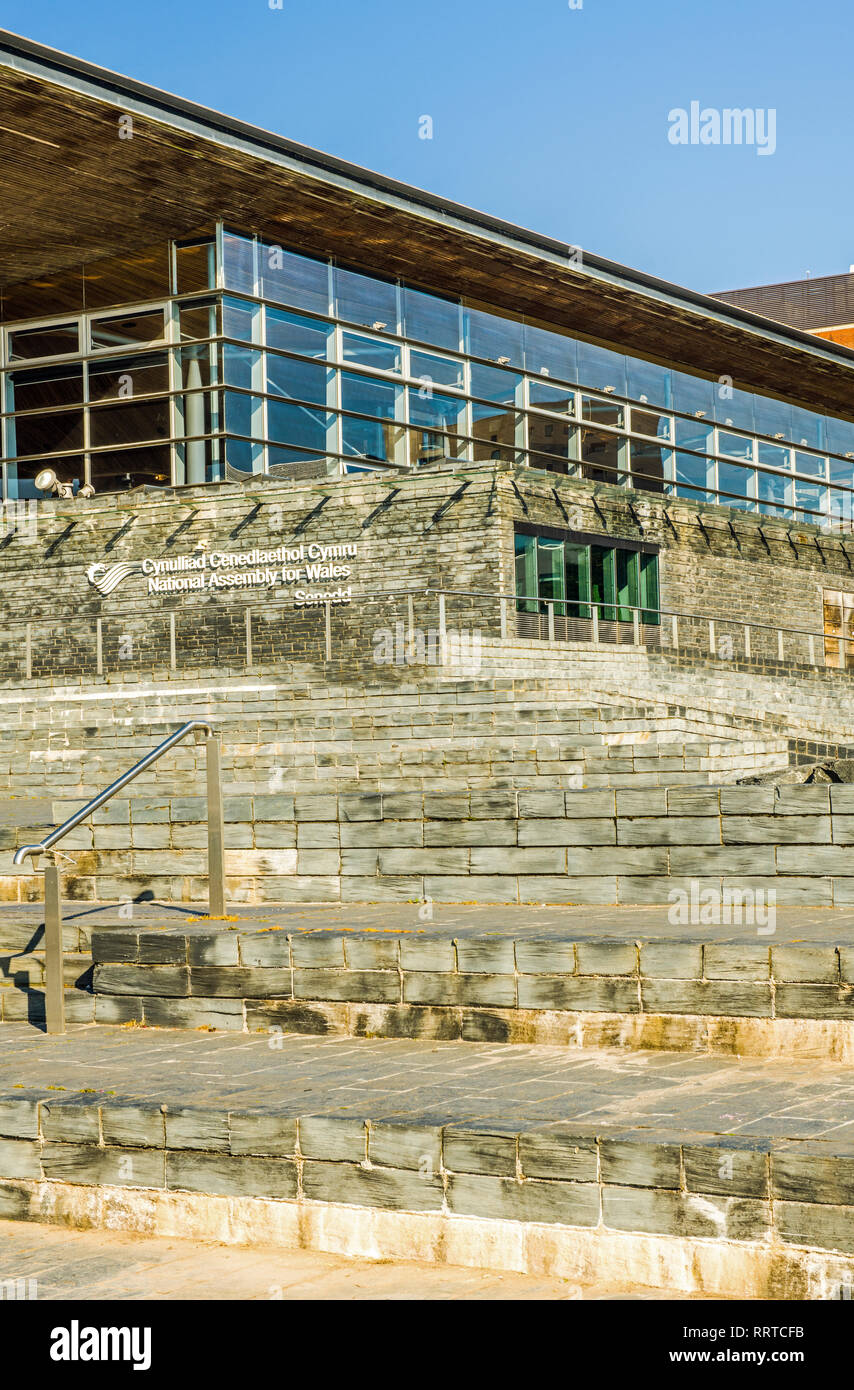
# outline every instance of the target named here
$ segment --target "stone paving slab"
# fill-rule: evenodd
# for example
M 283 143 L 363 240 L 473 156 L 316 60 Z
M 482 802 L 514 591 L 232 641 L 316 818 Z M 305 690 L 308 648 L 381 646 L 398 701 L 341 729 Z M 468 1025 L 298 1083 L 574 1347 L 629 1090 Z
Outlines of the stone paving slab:
M 614 1049 L 568 1051 L 559 1047 L 313 1037 L 294 1035 L 261 1036 L 97 1026 L 73 1028 L 64 1036 L 42 1036 L 25 1025 L 6 1024 L 0 1032 L 0 1096 L 5 1104 L 37 1094 L 42 1101 L 87 1106 L 136 1101 L 177 1109 L 244 1110 L 282 1117 L 321 1116 L 399 1124 L 489 1124 L 507 1132 L 527 1126 L 583 1125 L 587 1132 L 628 1127 L 653 1137 L 678 1131 L 702 1135 L 821 1141 L 837 1153 L 854 1151 L 854 1069 L 833 1063 L 738 1059 L 675 1053 L 628 1053 Z
M 514 938 L 527 934 L 573 940 L 650 940 L 728 943 L 757 942 L 757 926 L 733 924 L 685 925 L 669 922 L 667 906 L 577 906 L 447 905 L 414 903 L 334 906 L 319 905 L 272 906 L 264 909 L 246 909 L 231 904 L 228 914 L 242 930 L 278 928 L 294 933 L 372 932 L 398 936 L 404 933 L 439 938 L 486 934 Z M 65 903 L 64 922 L 87 934 L 94 928 L 210 930 L 206 906 L 146 902 L 121 904 Z M 762 933 L 762 940 L 777 944 L 854 945 L 854 908 L 779 907 L 773 934 Z M 30 932 L 34 938 L 44 922 L 41 904 L 1 904 L 0 909 L 0 955 L 5 932 Z

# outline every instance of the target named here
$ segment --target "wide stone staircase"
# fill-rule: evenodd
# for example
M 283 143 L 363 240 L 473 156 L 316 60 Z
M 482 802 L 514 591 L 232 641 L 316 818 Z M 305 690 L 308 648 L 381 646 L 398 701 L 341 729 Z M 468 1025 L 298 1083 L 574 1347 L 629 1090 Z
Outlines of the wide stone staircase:
M 431 679 L 360 691 L 259 670 L 243 681 L 170 679 L 2 693 L 0 845 L 5 855 L 0 918 L 0 1215 L 257 1242 L 553 1273 L 583 1282 L 594 1268 L 614 1286 L 712 1297 L 849 1298 L 854 1276 L 854 787 L 738 785 L 798 760 L 850 755 L 854 713 L 844 676 L 802 675 L 794 688 L 710 666 L 696 681 L 660 654 L 563 652 L 531 643 L 508 676 L 499 649 L 476 680 Z M 64 841 L 66 1036 L 43 1038 L 43 959 L 38 877 L 8 870 L 12 854 L 105 785 L 183 719 L 210 715 L 223 735 L 229 908 L 224 919 L 206 918 L 204 751 L 188 741 Z

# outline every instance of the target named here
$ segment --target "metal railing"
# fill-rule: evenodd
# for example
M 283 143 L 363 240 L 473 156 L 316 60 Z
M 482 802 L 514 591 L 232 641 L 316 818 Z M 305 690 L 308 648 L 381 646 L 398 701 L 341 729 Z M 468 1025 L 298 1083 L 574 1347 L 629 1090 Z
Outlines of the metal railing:
M 642 645 L 722 659 L 783 662 L 851 673 L 854 669 L 854 639 L 836 631 L 789 626 L 719 611 L 707 612 L 588 599 L 548 598 L 540 595 L 429 584 L 419 588 L 390 590 L 356 590 L 347 606 L 326 601 L 314 607 L 312 620 L 295 637 L 293 600 L 268 597 L 265 601 L 226 602 L 148 615 L 142 630 L 127 634 L 128 615 L 68 619 L 60 629 L 39 619 L 7 624 L 4 630 L 12 639 L 0 679 L 38 679 L 65 670 L 99 677 L 113 671 L 191 671 L 198 667 L 248 670 L 279 660 L 280 650 L 290 660 L 330 662 L 337 658 L 343 637 L 349 658 L 353 653 L 352 632 L 342 633 L 341 616 L 350 613 L 363 628 L 387 626 L 397 615 L 411 628 L 477 628 L 503 638 L 603 645 Z
M 132 767 L 36 844 L 22 846 L 15 853 L 13 862 L 18 867 L 29 857 L 37 858 L 40 854 L 50 855 L 52 860 L 44 865 L 45 937 L 45 1000 L 46 1032 L 65 1033 L 65 1024 L 62 931 L 61 876 L 58 860 L 62 855 L 52 847 L 139 775 L 191 733 L 201 730 L 205 733 L 208 841 L 209 910 L 211 916 L 223 916 L 225 909 L 224 816 L 222 787 L 220 738 L 206 720 L 187 721 L 142 758 Z

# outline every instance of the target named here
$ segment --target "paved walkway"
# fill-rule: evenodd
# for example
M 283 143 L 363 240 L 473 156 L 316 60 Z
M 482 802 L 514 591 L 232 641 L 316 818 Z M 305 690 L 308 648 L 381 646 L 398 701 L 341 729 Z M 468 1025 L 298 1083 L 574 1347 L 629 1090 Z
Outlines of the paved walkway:
M 718 943 L 757 942 L 756 925 L 680 925 L 668 921 L 668 906 L 595 907 L 587 906 L 440 905 L 412 903 L 378 905 L 229 907 L 229 918 L 244 929 L 277 928 L 293 933 L 328 932 L 403 934 L 444 937 L 486 935 L 517 937 L 527 934 L 573 940 L 673 940 Z M 63 921 L 86 929 L 109 926 L 175 929 L 207 915 L 207 906 L 144 902 L 109 905 L 66 903 Z M 775 932 L 762 938 L 769 944 L 841 945 L 854 943 L 854 908 L 777 907 Z M 0 944 L 4 928 L 28 927 L 34 935 L 44 922 L 41 904 L 0 906 Z
M 106 1231 L 84 1231 L 19 1222 L 0 1222 L 0 1302 L 6 1290 L 2 1280 L 27 1281 L 20 1293 L 40 1300 L 185 1300 L 563 1300 L 614 1297 L 607 1285 L 582 1286 L 556 1278 L 404 1262 L 375 1262 L 328 1254 L 257 1247 L 251 1249 Z M 634 1296 L 665 1297 L 639 1291 Z
M 0 1095 L 20 1096 L 25 1088 L 45 1092 L 88 1092 L 87 1101 L 116 1096 L 174 1106 L 273 1112 L 283 1116 L 335 1116 L 433 1126 L 464 1122 L 515 1129 L 573 1122 L 587 1127 L 722 1134 L 779 1139 L 818 1139 L 845 1148 L 854 1145 L 854 1068 L 816 1061 L 753 1060 L 681 1053 L 567 1049 L 559 1047 L 361 1039 L 291 1035 L 243 1035 L 82 1025 L 63 1036 L 45 1036 L 22 1023 L 0 1027 Z

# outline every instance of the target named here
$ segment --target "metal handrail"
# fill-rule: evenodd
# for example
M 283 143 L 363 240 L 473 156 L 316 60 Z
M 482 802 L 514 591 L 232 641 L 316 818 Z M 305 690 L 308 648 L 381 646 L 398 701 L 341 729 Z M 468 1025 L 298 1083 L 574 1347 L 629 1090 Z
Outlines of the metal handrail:
M 220 739 L 207 720 L 195 719 L 183 724 L 111 784 L 36 844 L 21 846 L 14 855 L 13 862 L 18 867 L 29 857 L 48 852 L 66 835 L 189 734 L 201 730 L 205 735 L 208 829 L 209 912 L 211 916 L 223 916 L 225 909 L 224 815 L 222 788 Z M 61 885 L 57 850 L 53 852 L 53 860 L 43 868 L 45 888 L 45 995 L 46 1032 L 65 1033 L 62 933 Z
M 704 623 L 710 622 L 782 632 L 795 636 L 822 638 L 831 635 L 819 629 L 804 629 L 733 616 L 722 612 L 704 613 L 639 604 L 635 605 L 615 601 L 611 603 L 600 600 L 547 599 L 538 594 L 520 595 L 514 591 L 457 589 L 435 584 L 429 584 L 418 588 L 386 590 L 364 590 L 353 596 L 360 601 L 389 598 L 404 599 L 444 595 L 462 597 L 480 597 L 512 603 L 520 602 L 550 604 L 580 607 L 616 608 L 654 613 L 663 618 L 682 618 Z M 289 601 L 270 599 L 262 605 L 247 601 L 243 606 L 243 611 L 268 613 L 272 610 L 293 611 Z M 6 627 L 33 627 L 40 619 L 14 620 Z M 97 615 L 88 615 L 75 620 L 82 623 L 89 622 L 94 628 L 100 620 Z

